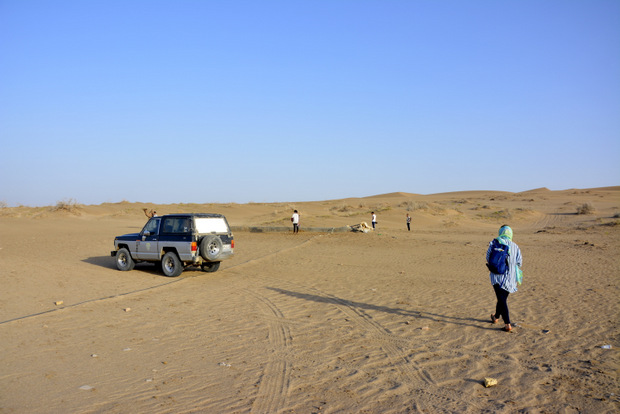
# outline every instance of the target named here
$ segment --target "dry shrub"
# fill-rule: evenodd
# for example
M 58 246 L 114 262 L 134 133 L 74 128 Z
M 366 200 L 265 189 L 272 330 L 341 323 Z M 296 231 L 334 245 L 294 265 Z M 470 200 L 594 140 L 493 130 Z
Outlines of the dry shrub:
M 65 199 L 67 200 L 58 201 L 55 206 L 51 207 L 51 211 L 56 212 L 67 212 L 73 214 L 80 215 L 79 210 L 81 206 L 77 202 L 75 199 Z
M 595 210 L 591 203 L 584 203 L 584 204 L 578 207 L 577 208 L 577 213 L 578 215 L 587 214 L 592 214 L 596 211 Z
M 509 210 L 511 209 L 504 209 L 495 212 L 494 215 L 496 218 L 507 219 L 511 219 L 513 216 L 511 211 Z
M 380 212 L 384 211 L 388 211 L 392 209 L 392 208 L 389 204 L 383 203 L 381 203 L 374 206 L 376 207 L 372 208 L 371 207 L 371 211 Z
M 330 211 L 335 211 L 343 213 L 350 212 L 354 210 L 354 207 L 351 206 L 345 203 L 341 204 L 343 205 L 338 206 L 334 206 L 330 208 Z
M 399 207 L 403 207 L 408 211 L 423 210 L 427 210 L 428 208 L 428 203 L 424 202 L 407 201 L 407 202 L 402 203 Z

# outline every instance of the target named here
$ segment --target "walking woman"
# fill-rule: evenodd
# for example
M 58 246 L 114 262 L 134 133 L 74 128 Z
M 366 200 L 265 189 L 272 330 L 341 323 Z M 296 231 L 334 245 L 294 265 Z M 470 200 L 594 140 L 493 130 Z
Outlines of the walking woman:
M 513 235 L 512 229 L 509 226 L 505 225 L 499 229 L 499 236 L 489 243 L 489 247 L 486 254 L 487 264 L 490 270 L 490 279 L 497 297 L 497 301 L 495 313 L 491 315 L 491 322 L 496 324 L 501 316 L 505 324 L 503 330 L 510 332 L 512 329 L 507 302 L 509 294 L 517 291 L 517 284 L 521 284 L 521 275 L 522 257 L 521 252 L 517 244 L 512 241 Z M 489 266 L 491 256 L 495 254 L 494 250 L 500 250 L 504 247 L 508 249 L 508 257 L 506 263 L 507 267 L 503 273 L 494 273 L 491 266 Z

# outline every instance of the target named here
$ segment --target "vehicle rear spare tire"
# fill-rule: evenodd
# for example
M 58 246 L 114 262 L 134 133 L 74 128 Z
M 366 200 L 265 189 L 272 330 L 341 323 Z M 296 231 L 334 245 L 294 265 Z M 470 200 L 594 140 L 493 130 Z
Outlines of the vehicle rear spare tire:
M 200 254 L 203 259 L 210 261 L 215 261 L 220 257 L 222 252 L 223 246 L 221 239 L 217 236 L 213 235 L 210 235 L 203 238 L 200 244 Z
M 161 263 L 162 270 L 165 276 L 172 277 L 176 277 L 180 275 L 184 270 L 183 265 L 176 253 L 172 252 L 167 252 L 163 257 Z

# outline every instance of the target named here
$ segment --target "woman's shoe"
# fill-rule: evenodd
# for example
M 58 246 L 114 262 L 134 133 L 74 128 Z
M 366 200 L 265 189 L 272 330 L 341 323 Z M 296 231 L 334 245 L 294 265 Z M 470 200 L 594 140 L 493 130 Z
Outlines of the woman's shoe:
M 498 318 L 495 317 L 494 314 L 491 314 L 491 323 L 495 324 L 496 322 L 497 324 Z
M 510 324 L 507 324 L 501 329 L 507 332 L 511 332 L 512 330 L 512 328 Z

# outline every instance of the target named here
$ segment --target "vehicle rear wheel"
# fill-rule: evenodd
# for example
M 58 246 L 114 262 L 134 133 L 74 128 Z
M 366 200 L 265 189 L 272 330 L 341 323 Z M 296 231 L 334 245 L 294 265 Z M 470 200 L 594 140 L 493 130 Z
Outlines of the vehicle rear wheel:
M 170 277 L 176 277 L 180 275 L 184 270 L 183 265 L 175 252 L 169 252 L 164 255 L 161 262 L 162 270 L 165 276 Z
M 118 270 L 123 271 L 129 271 L 133 269 L 135 265 L 135 261 L 132 258 L 129 251 L 125 248 L 121 248 L 116 254 L 116 265 Z
M 220 265 L 220 262 L 207 262 L 201 264 L 201 267 L 204 272 L 214 272 L 218 270 Z
M 221 239 L 217 236 L 211 235 L 203 238 L 200 244 L 200 253 L 203 259 L 210 261 L 214 261 L 218 259 L 222 253 L 223 245 Z

